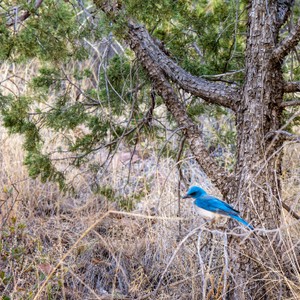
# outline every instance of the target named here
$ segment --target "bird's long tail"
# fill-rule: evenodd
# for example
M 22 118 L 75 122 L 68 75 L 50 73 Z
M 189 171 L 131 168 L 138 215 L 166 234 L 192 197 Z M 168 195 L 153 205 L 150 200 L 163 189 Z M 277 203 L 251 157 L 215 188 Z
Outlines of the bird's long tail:
M 246 221 L 237 215 L 231 215 L 231 219 L 232 218 L 236 220 L 246 226 L 252 230 L 254 230 L 254 227 L 251 225 Z

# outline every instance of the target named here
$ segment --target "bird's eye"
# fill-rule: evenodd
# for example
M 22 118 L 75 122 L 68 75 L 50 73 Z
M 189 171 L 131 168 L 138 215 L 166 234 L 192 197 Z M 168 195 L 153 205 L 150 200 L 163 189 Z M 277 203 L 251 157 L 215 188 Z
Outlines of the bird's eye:
M 196 192 L 192 192 L 191 194 L 190 192 L 190 196 L 192 196 L 196 195 Z

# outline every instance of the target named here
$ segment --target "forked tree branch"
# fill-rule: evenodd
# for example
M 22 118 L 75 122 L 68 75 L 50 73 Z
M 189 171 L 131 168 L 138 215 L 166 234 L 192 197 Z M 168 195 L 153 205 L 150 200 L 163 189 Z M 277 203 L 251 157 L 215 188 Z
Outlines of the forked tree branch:
M 273 53 L 272 58 L 275 62 L 279 62 L 283 60 L 290 52 L 299 42 L 300 40 L 300 18 L 297 23 L 288 36 L 280 43 L 278 47 L 274 49 Z
M 291 93 L 300 92 L 300 82 L 298 81 L 294 82 L 285 82 L 284 87 L 284 92 L 287 93 Z
M 212 82 L 196 76 L 192 75 L 180 67 L 161 50 L 151 37 L 146 29 L 142 26 L 131 21 L 129 25 L 129 32 L 130 40 L 135 40 L 135 43 L 139 43 L 144 54 L 141 58 L 143 59 L 143 56 L 149 56 L 153 61 L 157 62 L 157 67 L 164 73 L 166 77 L 170 79 L 177 84 L 184 90 L 192 95 L 200 97 L 210 103 L 217 104 L 231 109 L 235 111 L 238 102 L 240 98 L 239 90 L 235 87 L 224 84 Z
M 145 46 L 136 35 L 136 33 L 130 30 L 128 40 L 131 48 L 135 53 L 141 63 L 148 73 L 152 81 L 153 86 L 158 94 L 163 98 L 167 108 L 173 116 L 179 127 L 183 127 L 183 131 L 192 152 L 199 164 L 224 195 L 227 195 L 230 177 L 223 168 L 219 166 L 216 162 L 210 155 L 206 148 L 202 137 L 202 133 L 198 127 L 187 114 L 185 107 L 180 101 L 177 95 L 168 81 L 164 72 L 159 66 L 159 62 L 145 51 Z

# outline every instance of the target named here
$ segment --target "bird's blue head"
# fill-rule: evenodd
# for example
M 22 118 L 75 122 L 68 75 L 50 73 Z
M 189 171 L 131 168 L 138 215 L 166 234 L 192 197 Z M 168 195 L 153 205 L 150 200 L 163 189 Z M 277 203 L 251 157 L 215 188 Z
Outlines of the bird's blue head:
M 190 187 L 186 195 L 182 197 L 185 199 L 186 198 L 194 198 L 194 199 L 198 198 L 207 194 L 203 189 L 197 186 L 193 186 L 191 187 Z

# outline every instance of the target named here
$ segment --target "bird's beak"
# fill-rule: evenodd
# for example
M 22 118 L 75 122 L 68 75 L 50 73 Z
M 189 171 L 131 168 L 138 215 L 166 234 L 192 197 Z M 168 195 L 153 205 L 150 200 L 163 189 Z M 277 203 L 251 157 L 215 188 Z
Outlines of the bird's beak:
M 182 199 L 191 198 L 189 195 L 186 195 L 182 197 Z

